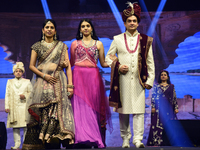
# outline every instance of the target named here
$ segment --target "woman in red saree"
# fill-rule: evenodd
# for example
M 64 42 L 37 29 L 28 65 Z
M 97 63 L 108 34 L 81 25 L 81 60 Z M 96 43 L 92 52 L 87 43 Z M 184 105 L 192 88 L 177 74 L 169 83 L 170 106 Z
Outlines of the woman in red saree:
M 66 69 L 66 76 L 62 68 L 67 65 L 68 57 L 67 45 L 57 39 L 56 32 L 56 26 L 55 21 L 51 19 L 48 19 L 44 22 L 42 30 L 43 34 L 41 40 L 32 45 L 31 59 L 29 68 L 32 70 L 36 77 L 32 79 L 34 86 L 33 91 L 29 98 L 27 102 L 27 107 L 29 114 L 27 114 L 27 119 L 28 123 L 27 125 L 28 129 L 22 149 L 40 149 L 44 148 L 48 149 L 48 144 L 52 148 L 59 148 L 60 142 L 65 146 L 65 144 L 74 144 L 74 120 L 73 113 L 70 100 L 69 99 L 73 93 L 73 88 L 71 67 L 69 63 Z M 51 144 L 56 141 L 58 142 L 58 147 L 53 147 L 55 146 Z

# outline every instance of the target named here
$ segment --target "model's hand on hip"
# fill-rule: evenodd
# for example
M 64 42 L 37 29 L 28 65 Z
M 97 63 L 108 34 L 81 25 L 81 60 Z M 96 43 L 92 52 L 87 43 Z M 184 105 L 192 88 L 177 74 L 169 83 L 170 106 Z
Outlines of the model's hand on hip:
M 56 83 L 57 82 L 56 78 L 51 76 L 47 74 L 46 74 L 44 78 L 45 80 L 51 84 L 51 85 Z
M 121 65 L 119 69 L 120 73 L 125 74 L 128 72 L 129 68 L 128 66 L 124 65 L 122 65 L 122 67 Z

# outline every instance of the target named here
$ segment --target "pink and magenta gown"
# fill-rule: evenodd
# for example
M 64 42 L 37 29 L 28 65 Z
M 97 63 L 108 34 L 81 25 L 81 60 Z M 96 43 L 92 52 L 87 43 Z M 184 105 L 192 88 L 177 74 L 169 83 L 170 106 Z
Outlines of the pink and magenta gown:
M 105 92 L 104 85 L 98 68 L 96 64 L 98 60 L 99 55 L 98 50 L 96 44 L 97 40 L 92 46 L 87 48 L 83 46 L 81 41 L 79 40 L 73 42 L 71 46 L 71 57 L 70 61 L 72 66 L 75 66 L 73 70 L 73 74 L 74 94 L 71 101 L 73 109 L 74 114 L 75 128 L 75 144 L 79 143 L 86 144 L 94 143 L 98 148 L 102 148 L 106 147 L 105 142 L 105 134 L 106 124 L 111 124 L 110 119 L 111 121 L 111 115 L 110 110 Z

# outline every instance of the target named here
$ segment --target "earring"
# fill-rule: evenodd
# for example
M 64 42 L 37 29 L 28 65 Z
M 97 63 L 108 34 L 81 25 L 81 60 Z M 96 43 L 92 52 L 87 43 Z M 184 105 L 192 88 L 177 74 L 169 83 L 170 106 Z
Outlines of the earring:
M 80 37 L 84 36 L 83 35 L 81 31 L 80 33 Z
M 57 40 L 57 37 L 55 33 L 54 38 L 54 40 Z
M 44 40 L 44 34 L 43 32 L 42 40 Z
M 93 31 L 91 31 L 91 36 L 93 36 Z

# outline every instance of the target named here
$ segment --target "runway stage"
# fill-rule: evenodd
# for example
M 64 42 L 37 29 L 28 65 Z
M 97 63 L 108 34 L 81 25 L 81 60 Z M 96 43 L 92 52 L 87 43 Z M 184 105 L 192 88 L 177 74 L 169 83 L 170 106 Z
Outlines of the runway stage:
M 148 150 L 200 150 L 200 148 L 198 147 L 193 148 L 189 147 L 146 147 L 143 149 Z M 118 147 L 109 147 L 105 149 L 101 149 L 104 150 L 124 150 L 124 148 Z M 136 150 L 137 149 L 138 150 L 138 148 L 132 147 L 126 149 L 129 150 Z M 90 149 L 72 149 L 75 150 L 92 150 Z M 55 148 L 54 150 L 56 150 Z M 70 150 L 69 148 L 68 150 Z
M 194 147 L 196 148 L 186 147 L 146 147 L 143 149 L 148 150 L 148 149 L 151 150 L 196 150 L 200 149 L 200 148 Z M 118 147 L 110 147 L 106 148 L 106 150 L 124 150 L 124 148 Z M 127 150 L 133 150 L 137 149 L 138 150 L 138 148 L 134 147 L 129 147 L 131 148 L 127 148 Z M 81 149 L 76 149 L 79 150 Z M 83 149 L 86 150 L 88 149 Z
M 145 149 L 153 149 L 166 150 L 164 149 L 171 150 L 181 149 L 185 150 L 200 149 L 200 120 L 194 120 L 194 117 L 193 120 L 179 120 L 183 127 L 189 138 L 192 143 L 192 145 L 188 146 L 180 146 L 174 147 L 170 146 L 162 147 L 148 147 L 146 146 Z M 121 137 L 120 137 L 118 113 L 116 113 L 112 112 L 112 118 L 113 128 L 113 132 L 110 134 L 107 130 L 106 137 L 107 150 L 116 150 L 121 149 L 122 141 Z M 143 142 L 145 146 L 147 142 L 149 132 L 150 122 L 150 108 L 146 108 L 145 119 L 145 125 L 144 138 L 142 142 Z M 13 133 L 12 128 L 8 128 L 7 131 L 7 142 L 6 149 L 10 149 L 12 145 L 13 146 L 14 146 Z M 0 100 L 0 122 L 4 122 L 6 125 L 7 119 L 7 115 L 4 111 L 4 105 L 3 100 Z M 131 137 L 130 144 L 131 148 L 128 149 L 132 150 L 130 149 L 136 149 L 134 145 L 132 143 L 132 139 Z M 183 117 L 182 118 L 187 115 L 183 113 L 179 113 L 178 119 L 179 118 Z M 188 143 L 188 141 L 183 139 L 182 139 L 183 143 L 182 141 L 181 144 Z M 179 129 L 179 126 L 174 125 L 173 128 L 178 129 Z M 181 135 L 180 134 L 177 138 L 177 139 L 182 138 Z M 132 119 L 130 119 L 130 123 L 132 124 Z M 21 131 L 21 137 L 22 135 L 22 129 Z M 131 127 L 131 132 L 132 130 L 132 125 Z M 82 146 L 81 149 L 83 149 Z

